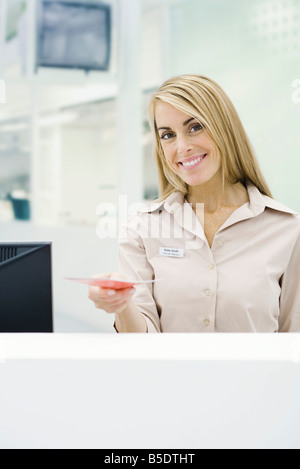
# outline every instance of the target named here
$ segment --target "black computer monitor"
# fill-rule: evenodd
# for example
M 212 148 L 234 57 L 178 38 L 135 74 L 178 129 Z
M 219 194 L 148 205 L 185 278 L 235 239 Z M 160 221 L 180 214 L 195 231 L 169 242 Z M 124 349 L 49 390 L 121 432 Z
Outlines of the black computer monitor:
M 41 0 L 38 4 L 37 16 L 38 24 L 37 51 L 37 67 L 43 67 L 81 69 L 88 71 L 105 71 L 109 70 L 111 50 L 111 6 L 102 3 L 83 0 Z
M 51 243 L 14 243 L 0 242 L 0 333 L 53 333 L 52 300 L 52 286 Z

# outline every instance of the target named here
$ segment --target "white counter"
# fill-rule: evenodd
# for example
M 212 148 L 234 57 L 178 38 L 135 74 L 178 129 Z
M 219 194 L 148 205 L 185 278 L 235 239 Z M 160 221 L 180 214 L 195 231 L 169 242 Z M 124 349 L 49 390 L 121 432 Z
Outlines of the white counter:
M 103 448 L 144 449 L 261 448 L 300 448 L 299 422 L 300 418 L 300 335 L 196 334 L 172 334 L 148 335 L 144 334 L 12 335 L 0 335 L 0 448 Z
M 93 360 L 176 360 L 201 361 L 267 361 L 300 363 L 300 334 L 195 334 L 113 334 L 0 334 L 0 360 L 26 360 L 30 359 Z

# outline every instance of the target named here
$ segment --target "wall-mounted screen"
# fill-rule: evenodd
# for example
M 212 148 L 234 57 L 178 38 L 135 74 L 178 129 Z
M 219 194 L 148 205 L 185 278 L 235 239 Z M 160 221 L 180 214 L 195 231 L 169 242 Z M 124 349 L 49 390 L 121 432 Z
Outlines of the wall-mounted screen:
M 42 0 L 39 4 L 37 15 L 38 21 L 37 62 L 37 68 L 42 67 L 82 69 L 88 71 L 96 70 L 105 71 L 109 69 L 111 46 L 111 6 L 105 4 L 87 1 L 49 0 Z

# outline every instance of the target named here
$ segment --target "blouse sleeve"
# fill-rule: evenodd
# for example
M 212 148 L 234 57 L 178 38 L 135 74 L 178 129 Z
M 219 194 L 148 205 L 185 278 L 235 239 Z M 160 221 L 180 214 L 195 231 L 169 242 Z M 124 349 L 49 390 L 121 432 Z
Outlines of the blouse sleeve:
M 137 215 L 129 218 L 127 224 L 122 226 L 120 230 L 120 234 L 118 243 L 119 249 L 119 265 L 120 271 L 129 279 L 135 279 L 139 281 L 153 280 L 155 277 L 153 269 L 147 258 L 145 247 L 142 239 L 135 228 L 137 220 Z M 160 322 L 156 304 L 153 295 L 153 284 L 148 284 L 136 285 L 136 292 L 133 298 L 136 305 L 143 315 L 147 324 L 149 333 L 157 333 L 161 332 L 160 326 Z
M 290 257 L 288 265 L 281 279 L 280 315 L 279 322 L 279 332 L 293 332 L 300 333 L 300 233 L 299 233 Z

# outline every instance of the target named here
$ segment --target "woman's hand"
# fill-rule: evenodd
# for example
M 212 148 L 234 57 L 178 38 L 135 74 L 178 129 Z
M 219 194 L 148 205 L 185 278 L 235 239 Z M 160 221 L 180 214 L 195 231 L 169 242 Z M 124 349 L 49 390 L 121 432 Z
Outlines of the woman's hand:
M 106 311 L 108 313 L 115 313 L 120 314 L 132 300 L 132 296 L 135 292 L 135 288 L 128 288 L 120 290 L 103 289 L 103 288 L 92 286 L 90 286 L 88 295 L 89 299 L 93 301 L 96 308 Z M 96 279 L 106 278 L 110 278 L 122 280 L 127 280 L 125 276 L 119 272 L 115 272 L 110 274 L 101 274 L 93 277 Z

